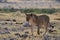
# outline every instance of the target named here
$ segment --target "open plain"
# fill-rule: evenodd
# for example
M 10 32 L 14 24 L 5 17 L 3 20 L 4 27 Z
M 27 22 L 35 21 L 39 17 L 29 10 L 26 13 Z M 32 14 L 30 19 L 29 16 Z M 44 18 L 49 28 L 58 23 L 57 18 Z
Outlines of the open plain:
M 33 32 L 34 30 L 33 34 L 34 34 L 32 38 L 31 34 L 31 30 L 30 27 L 26 27 L 23 25 L 26 21 L 26 18 L 24 17 L 26 17 L 24 13 L 15 12 L 13 13 L 0 13 L 0 40 L 32 40 L 33 37 L 33 40 L 43 40 L 43 39 L 42 35 L 44 30 L 42 28 L 41 31 L 42 31 L 40 35 L 37 35 L 36 31 L 37 33 L 37 27 L 34 27 Z M 55 13 L 53 14 L 45 14 L 44 15 L 48 15 L 50 17 L 50 21 L 51 25 L 55 26 L 54 27 L 53 30 L 55 30 L 55 31 L 51 33 L 50 34 L 49 30 L 44 38 L 44 40 L 60 40 L 60 13 Z M 40 16 L 38 15 L 43 15 L 43 14 L 36 14 L 36 15 Z

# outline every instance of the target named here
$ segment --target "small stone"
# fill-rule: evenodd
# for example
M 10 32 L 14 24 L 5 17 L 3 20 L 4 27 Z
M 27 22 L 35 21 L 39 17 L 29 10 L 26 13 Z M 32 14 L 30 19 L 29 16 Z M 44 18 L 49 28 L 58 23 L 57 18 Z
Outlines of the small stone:
M 44 38 L 44 40 L 50 40 L 51 38 L 47 35 L 45 35 Z
M 13 22 L 16 22 L 15 18 L 14 20 L 13 18 Z
M 15 33 L 15 35 L 20 37 L 22 36 L 18 33 Z
M 30 32 L 24 32 L 28 34 Z
M 25 34 L 24 33 L 23 38 L 27 38 L 29 36 Z
M 28 21 L 27 23 L 26 21 L 23 25 L 24 27 L 28 27 L 29 25 Z

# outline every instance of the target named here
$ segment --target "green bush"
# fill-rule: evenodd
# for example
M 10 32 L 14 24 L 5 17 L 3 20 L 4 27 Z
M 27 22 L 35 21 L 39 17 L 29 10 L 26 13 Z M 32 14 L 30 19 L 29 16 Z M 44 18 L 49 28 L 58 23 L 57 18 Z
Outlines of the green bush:
M 4 12 L 8 13 L 9 12 L 13 12 L 20 11 L 22 13 L 32 13 L 30 12 L 35 13 L 46 13 L 51 14 L 56 12 L 60 12 L 60 9 L 53 9 L 55 8 L 49 9 L 25 9 L 27 8 L 23 9 L 16 9 L 13 8 L 9 9 L 0 9 L 0 12 Z
M 10 9 L 0 9 L 0 12 L 6 12 L 4 13 L 12 12 L 16 12 L 18 10 L 16 9 L 12 8 Z
M 39 13 L 50 13 L 51 14 L 56 12 L 56 10 L 54 9 L 21 9 L 20 11 L 24 13 L 30 13 L 28 12 Z

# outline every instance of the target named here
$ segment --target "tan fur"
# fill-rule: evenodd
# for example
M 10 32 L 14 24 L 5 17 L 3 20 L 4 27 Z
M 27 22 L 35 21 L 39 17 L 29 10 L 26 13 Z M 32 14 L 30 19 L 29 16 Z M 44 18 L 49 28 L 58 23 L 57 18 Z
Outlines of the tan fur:
M 42 28 L 42 27 L 45 28 L 45 33 L 44 34 L 46 34 L 47 31 L 47 28 L 49 24 L 49 21 L 50 21 L 49 17 L 47 15 L 40 15 L 40 16 L 38 16 L 34 14 L 26 14 L 26 21 L 28 21 L 31 26 L 31 32 L 33 29 L 32 28 L 34 25 L 38 27 L 38 30 L 37 30 L 38 35 L 40 34 L 39 29 Z M 32 33 L 32 34 L 34 34 Z M 28 19 L 28 20 L 27 19 Z

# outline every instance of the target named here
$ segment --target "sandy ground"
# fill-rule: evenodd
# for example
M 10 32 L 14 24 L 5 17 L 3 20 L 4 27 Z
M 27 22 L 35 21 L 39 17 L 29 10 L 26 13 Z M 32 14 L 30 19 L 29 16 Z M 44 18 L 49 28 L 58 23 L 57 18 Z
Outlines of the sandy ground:
M 37 33 L 37 27 L 34 27 L 33 32 L 34 30 L 33 34 L 35 35 L 31 36 L 31 32 L 30 27 L 26 27 L 22 25 L 24 24 L 20 24 L 26 22 L 25 17 L 26 17 L 25 14 L 22 13 L 22 14 L 18 12 L 14 12 L 16 13 L 0 13 L 0 40 L 33 40 L 31 39 L 36 40 L 43 40 L 42 34 L 44 33 L 42 33 L 39 35 L 37 35 L 36 31 Z M 50 21 L 53 26 L 54 26 L 53 30 L 57 30 L 55 32 L 49 33 L 49 30 L 47 33 L 44 37 L 44 40 L 60 40 L 60 22 L 59 17 L 60 19 L 60 14 L 58 13 L 54 13 L 56 14 L 44 14 L 47 15 L 50 17 Z M 38 15 L 44 15 L 42 14 L 36 14 L 36 15 L 40 16 Z M 42 28 L 41 31 L 44 31 Z

